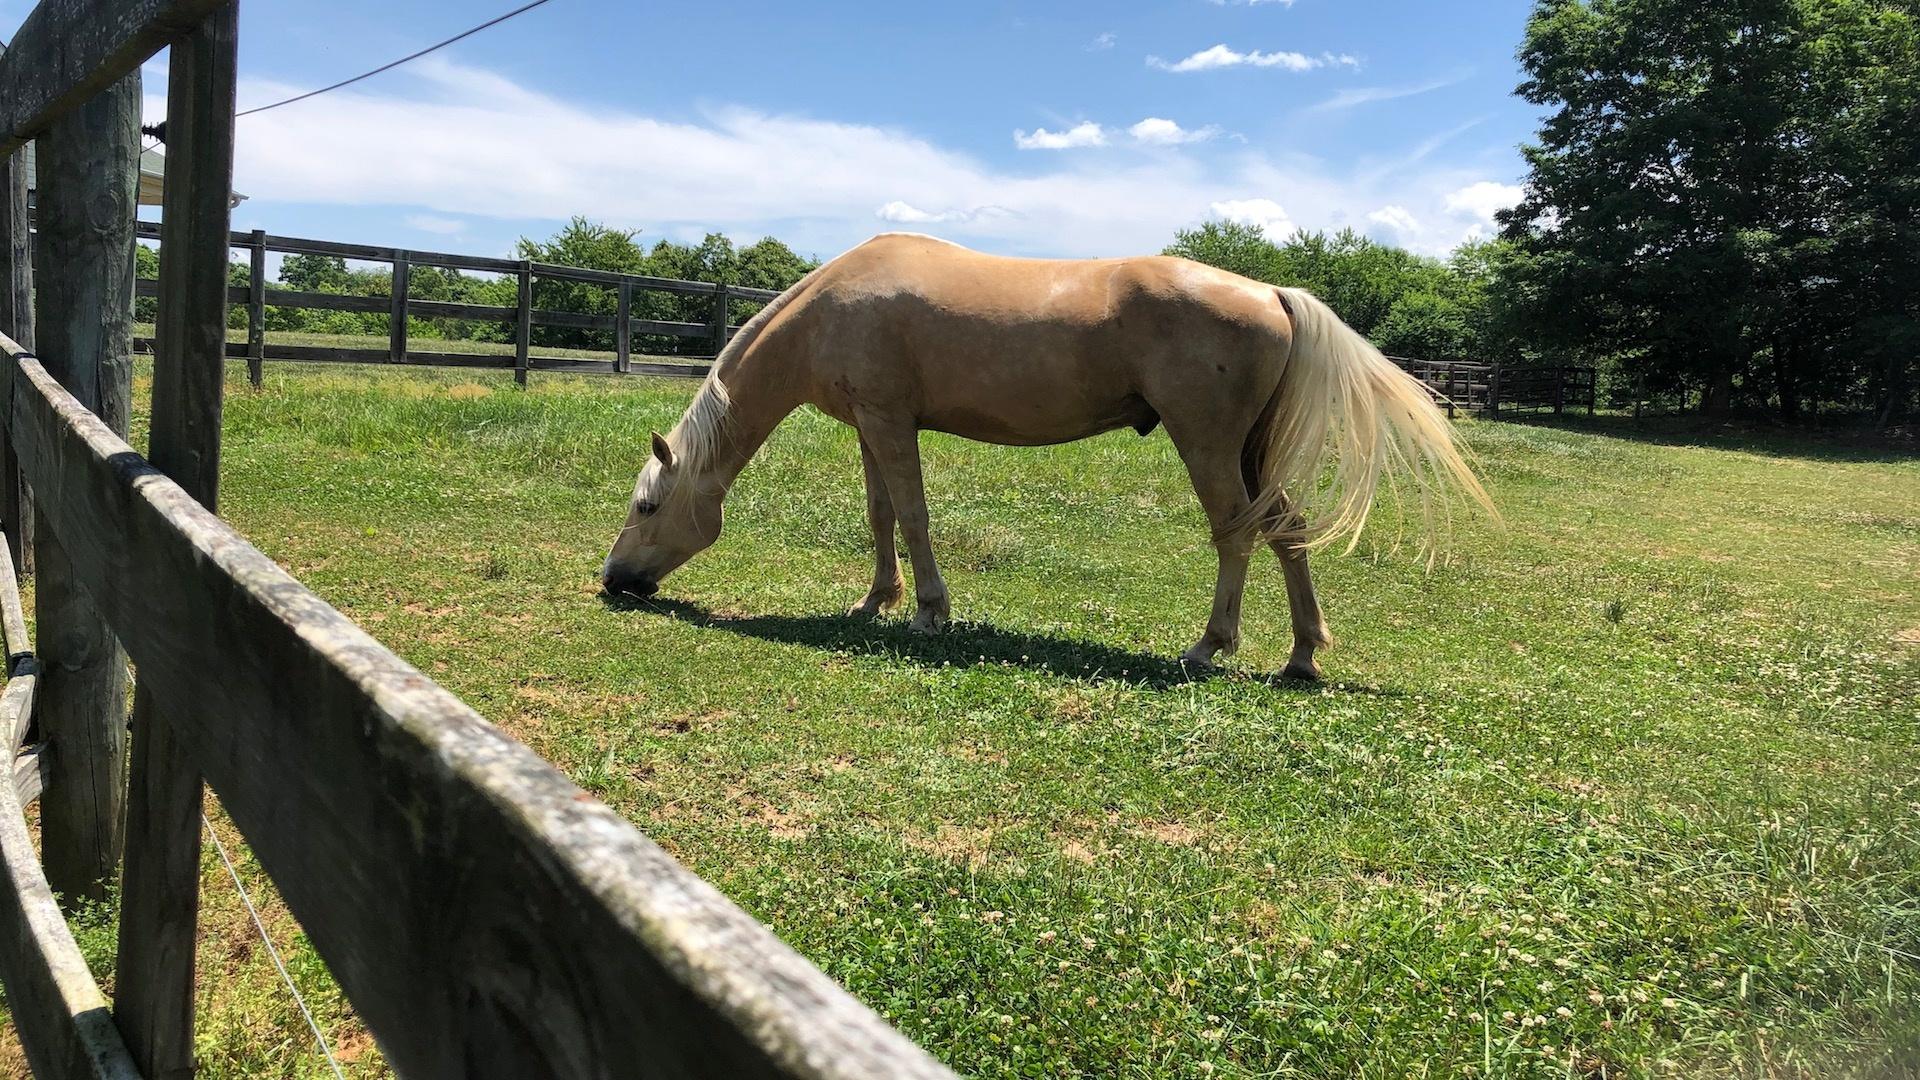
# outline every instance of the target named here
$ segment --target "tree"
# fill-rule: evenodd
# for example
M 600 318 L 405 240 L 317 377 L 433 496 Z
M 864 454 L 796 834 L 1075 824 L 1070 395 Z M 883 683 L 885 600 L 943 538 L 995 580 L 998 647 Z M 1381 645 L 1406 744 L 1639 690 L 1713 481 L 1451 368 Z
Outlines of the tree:
M 319 292 L 345 292 L 353 280 L 342 257 L 313 254 L 288 254 L 282 259 L 279 275 L 279 282 L 289 289 Z
M 1888 407 L 1909 393 L 1916 285 L 1914 216 L 1916 84 L 1915 21 L 1908 8 L 1888 0 L 1539 0 L 1519 56 L 1527 75 L 1518 93 L 1551 111 L 1525 155 L 1530 169 L 1524 200 L 1501 219 L 1517 250 L 1502 293 L 1521 305 L 1544 339 L 1656 386 L 1698 387 L 1705 410 L 1722 414 L 1737 402 L 1775 405 L 1785 418 L 1796 419 L 1809 394 L 1858 407 L 1875 381 Z
M 1163 253 L 1188 258 L 1260 281 L 1308 289 L 1329 304 L 1343 320 L 1387 350 L 1421 358 L 1477 358 L 1483 344 L 1485 284 L 1471 275 L 1486 273 L 1484 252 L 1471 264 L 1449 265 L 1373 241 L 1349 229 L 1334 234 L 1298 232 L 1279 245 L 1269 240 L 1258 225 L 1210 221 L 1197 228 L 1181 231 Z
M 1178 231 L 1175 241 L 1164 250 L 1165 255 L 1183 257 L 1238 274 L 1251 279 L 1279 284 L 1279 247 L 1267 238 L 1262 226 L 1230 221 L 1208 221 L 1198 228 Z

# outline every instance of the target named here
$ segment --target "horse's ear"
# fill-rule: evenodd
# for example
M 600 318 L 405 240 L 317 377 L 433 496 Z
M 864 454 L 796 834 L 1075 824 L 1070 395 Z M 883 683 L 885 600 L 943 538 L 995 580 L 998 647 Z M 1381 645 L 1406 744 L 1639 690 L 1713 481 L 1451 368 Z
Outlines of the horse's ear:
M 666 468 L 671 469 L 675 464 L 675 457 L 672 449 L 664 437 L 655 431 L 651 436 L 652 440 L 652 453 L 662 464 Z

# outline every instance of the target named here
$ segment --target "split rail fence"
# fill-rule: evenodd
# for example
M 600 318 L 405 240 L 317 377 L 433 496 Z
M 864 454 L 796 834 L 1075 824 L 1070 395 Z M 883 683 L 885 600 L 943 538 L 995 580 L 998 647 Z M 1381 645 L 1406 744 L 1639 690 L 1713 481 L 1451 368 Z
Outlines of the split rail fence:
M 61 1079 L 191 1076 L 203 778 L 402 1077 L 951 1077 L 950 1073 L 626 822 L 314 595 L 215 516 L 227 316 L 237 10 L 226 0 L 42 0 L 0 60 L 0 225 L 7 235 L 0 305 L 0 477 L 25 476 L 26 488 L 0 484 L 0 521 L 12 541 L 34 519 L 36 654 L 11 559 L 0 559 L 0 617 L 8 677 L 0 697 L 0 728 L 21 748 L 0 787 L 0 965 L 11 1020 L 36 1075 Z M 168 46 L 168 160 L 148 458 L 126 443 L 132 329 L 133 162 L 138 151 L 139 65 Z M 79 954 L 59 904 L 103 891 L 117 876 L 121 901 L 114 1001 L 107 1001 Z M 39 236 L 29 245 L 18 150 L 34 140 L 40 175 Z M 37 857 L 22 807 L 38 799 L 41 846 Z M 137 672 L 129 724 L 122 650 Z
M 1482 412 L 1489 416 L 1498 416 L 1502 411 L 1550 409 L 1557 414 L 1582 406 L 1591 415 L 1596 407 L 1596 373 L 1593 367 L 1568 365 L 1522 366 L 1460 360 L 1431 360 L 1390 356 L 1391 360 L 1426 385 L 1438 403 L 1445 407 L 1450 418 L 1460 411 Z
M 612 272 L 531 261 L 382 247 L 273 235 L 258 231 L 230 233 L 230 244 L 249 253 L 249 286 L 228 286 L 228 302 L 247 308 L 247 341 L 227 344 L 227 356 L 246 359 L 253 384 L 261 383 L 263 360 L 370 363 L 514 369 L 516 380 L 524 385 L 529 370 L 705 377 L 706 364 L 634 360 L 634 338 L 649 336 L 704 340 L 715 356 L 738 327 L 728 321 L 734 301 L 767 302 L 780 294 L 773 290 Z M 350 260 L 388 263 L 393 269 L 388 297 L 266 288 L 267 253 L 332 256 Z M 267 340 L 266 311 L 268 307 L 389 314 L 389 344 L 384 350 L 280 343 Z M 511 307 L 425 300 L 408 296 L 409 271 L 417 265 L 506 275 L 518 281 L 517 304 Z M 445 318 L 509 324 L 516 330 L 513 355 L 423 350 L 408 335 L 411 318 Z M 536 279 L 579 282 L 608 288 L 616 293 L 616 313 L 606 315 L 533 308 Z M 535 353 L 530 339 L 533 326 L 613 332 L 615 348 L 611 360 L 596 360 Z M 649 320 L 632 316 L 635 297 L 651 292 L 711 298 L 709 318 L 702 322 Z M 139 296 L 158 296 L 158 282 L 142 278 L 135 286 Z M 161 239 L 161 226 L 148 222 L 137 224 L 141 238 Z

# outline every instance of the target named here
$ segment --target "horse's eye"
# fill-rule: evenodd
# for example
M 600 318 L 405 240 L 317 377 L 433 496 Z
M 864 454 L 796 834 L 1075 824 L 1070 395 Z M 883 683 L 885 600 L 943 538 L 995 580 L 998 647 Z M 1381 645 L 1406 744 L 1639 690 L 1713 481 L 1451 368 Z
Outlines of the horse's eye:
M 649 516 L 655 513 L 658 508 L 654 502 L 642 500 L 635 503 L 634 508 L 635 513 L 642 516 Z

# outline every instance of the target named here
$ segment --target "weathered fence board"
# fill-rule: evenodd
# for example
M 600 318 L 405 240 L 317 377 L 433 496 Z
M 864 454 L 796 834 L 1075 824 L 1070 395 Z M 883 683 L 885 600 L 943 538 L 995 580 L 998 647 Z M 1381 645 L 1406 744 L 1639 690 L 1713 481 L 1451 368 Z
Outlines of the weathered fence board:
M 945 1077 L 950 1074 L 621 819 L 326 605 L 158 473 L 25 357 L 12 371 L 10 414 L 29 480 L 59 497 L 44 509 L 55 530 L 73 538 L 73 568 L 122 637 L 159 705 L 173 715 L 215 790 L 399 1073 L 412 1077 L 617 1076 L 643 1062 L 659 1076 Z M 205 677 L 206 657 L 223 659 L 218 679 Z
M 8 155 L 129 73 L 170 40 L 186 33 L 229 0 L 42 0 L 19 27 L 6 57 L 0 57 L 0 156 Z
M 47 760 L 44 753 L 44 745 L 38 744 L 19 751 L 14 760 L 12 774 L 14 786 L 19 805 L 23 808 L 30 806 L 39 798 L 44 786 Z
M 0 926 L 0 979 L 7 988 L 12 1024 L 36 1077 L 63 1080 L 137 1080 L 137 1072 L 41 870 L 22 810 L 42 793 L 47 760 L 40 746 L 15 757 L 0 790 Z M 0 608 L 10 613 L 1 621 L 9 660 L 7 681 L 0 695 L 0 738 L 10 734 L 9 751 L 18 746 L 30 724 L 36 681 L 31 640 L 25 636 L 19 592 L 6 559 L 0 559 Z
M 178 256 L 161 268 L 149 439 L 149 460 L 204 507 L 215 508 L 219 473 L 228 291 L 229 219 L 236 88 L 237 6 L 226 5 L 170 50 L 167 121 L 168 180 L 163 197 L 163 243 Z M 148 1080 L 190 1078 L 194 1069 L 194 978 L 199 892 L 202 780 L 179 735 L 180 716 L 160 706 L 144 677 L 135 685 L 115 986 L 115 1017 L 131 1055 Z
M 116 432 L 127 432 L 131 405 L 131 334 L 133 310 L 133 224 L 136 201 L 141 87 L 137 71 L 107 87 L 69 112 L 35 139 L 39 175 L 62 180 L 38 185 L 35 264 L 39 272 L 35 300 L 40 351 L 50 372 Z M 42 849 L 49 884 L 66 901 L 103 899 L 117 874 L 123 825 L 127 675 L 123 656 L 90 597 L 68 573 L 67 542 L 56 527 L 36 532 L 36 621 L 43 676 L 36 716 L 51 748 L 52 781 L 41 803 Z M 23 55 L 17 45 L 8 60 Z
M 10 559 L 0 560 L 0 596 L 0 633 L 4 633 L 5 645 L 6 675 L 12 675 L 18 661 L 32 656 L 24 611 L 19 592 L 18 577 Z
M 0 858 L 7 879 L 0 886 L 0 975 L 8 989 L 8 1006 L 13 1024 L 35 1076 L 47 1080 L 140 1080 L 140 1076 L 127 1052 L 103 997 L 76 945 L 53 894 L 42 875 L 14 783 L 0 784 Z
M 23 151 L 0 158 L 0 331 L 11 334 L 29 348 L 33 347 L 32 272 L 31 232 L 29 228 L 28 189 Z M 31 492 L 21 483 L 11 446 L 0 429 L 0 527 L 7 535 L 7 555 L 15 567 L 24 572 L 30 568 L 33 543 Z
M 10 737 L 9 750 L 19 747 L 26 736 L 32 721 L 32 710 L 38 681 L 33 661 L 29 660 L 24 664 L 15 664 L 8 678 L 4 691 L 0 693 L 0 731 L 6 731 Z

